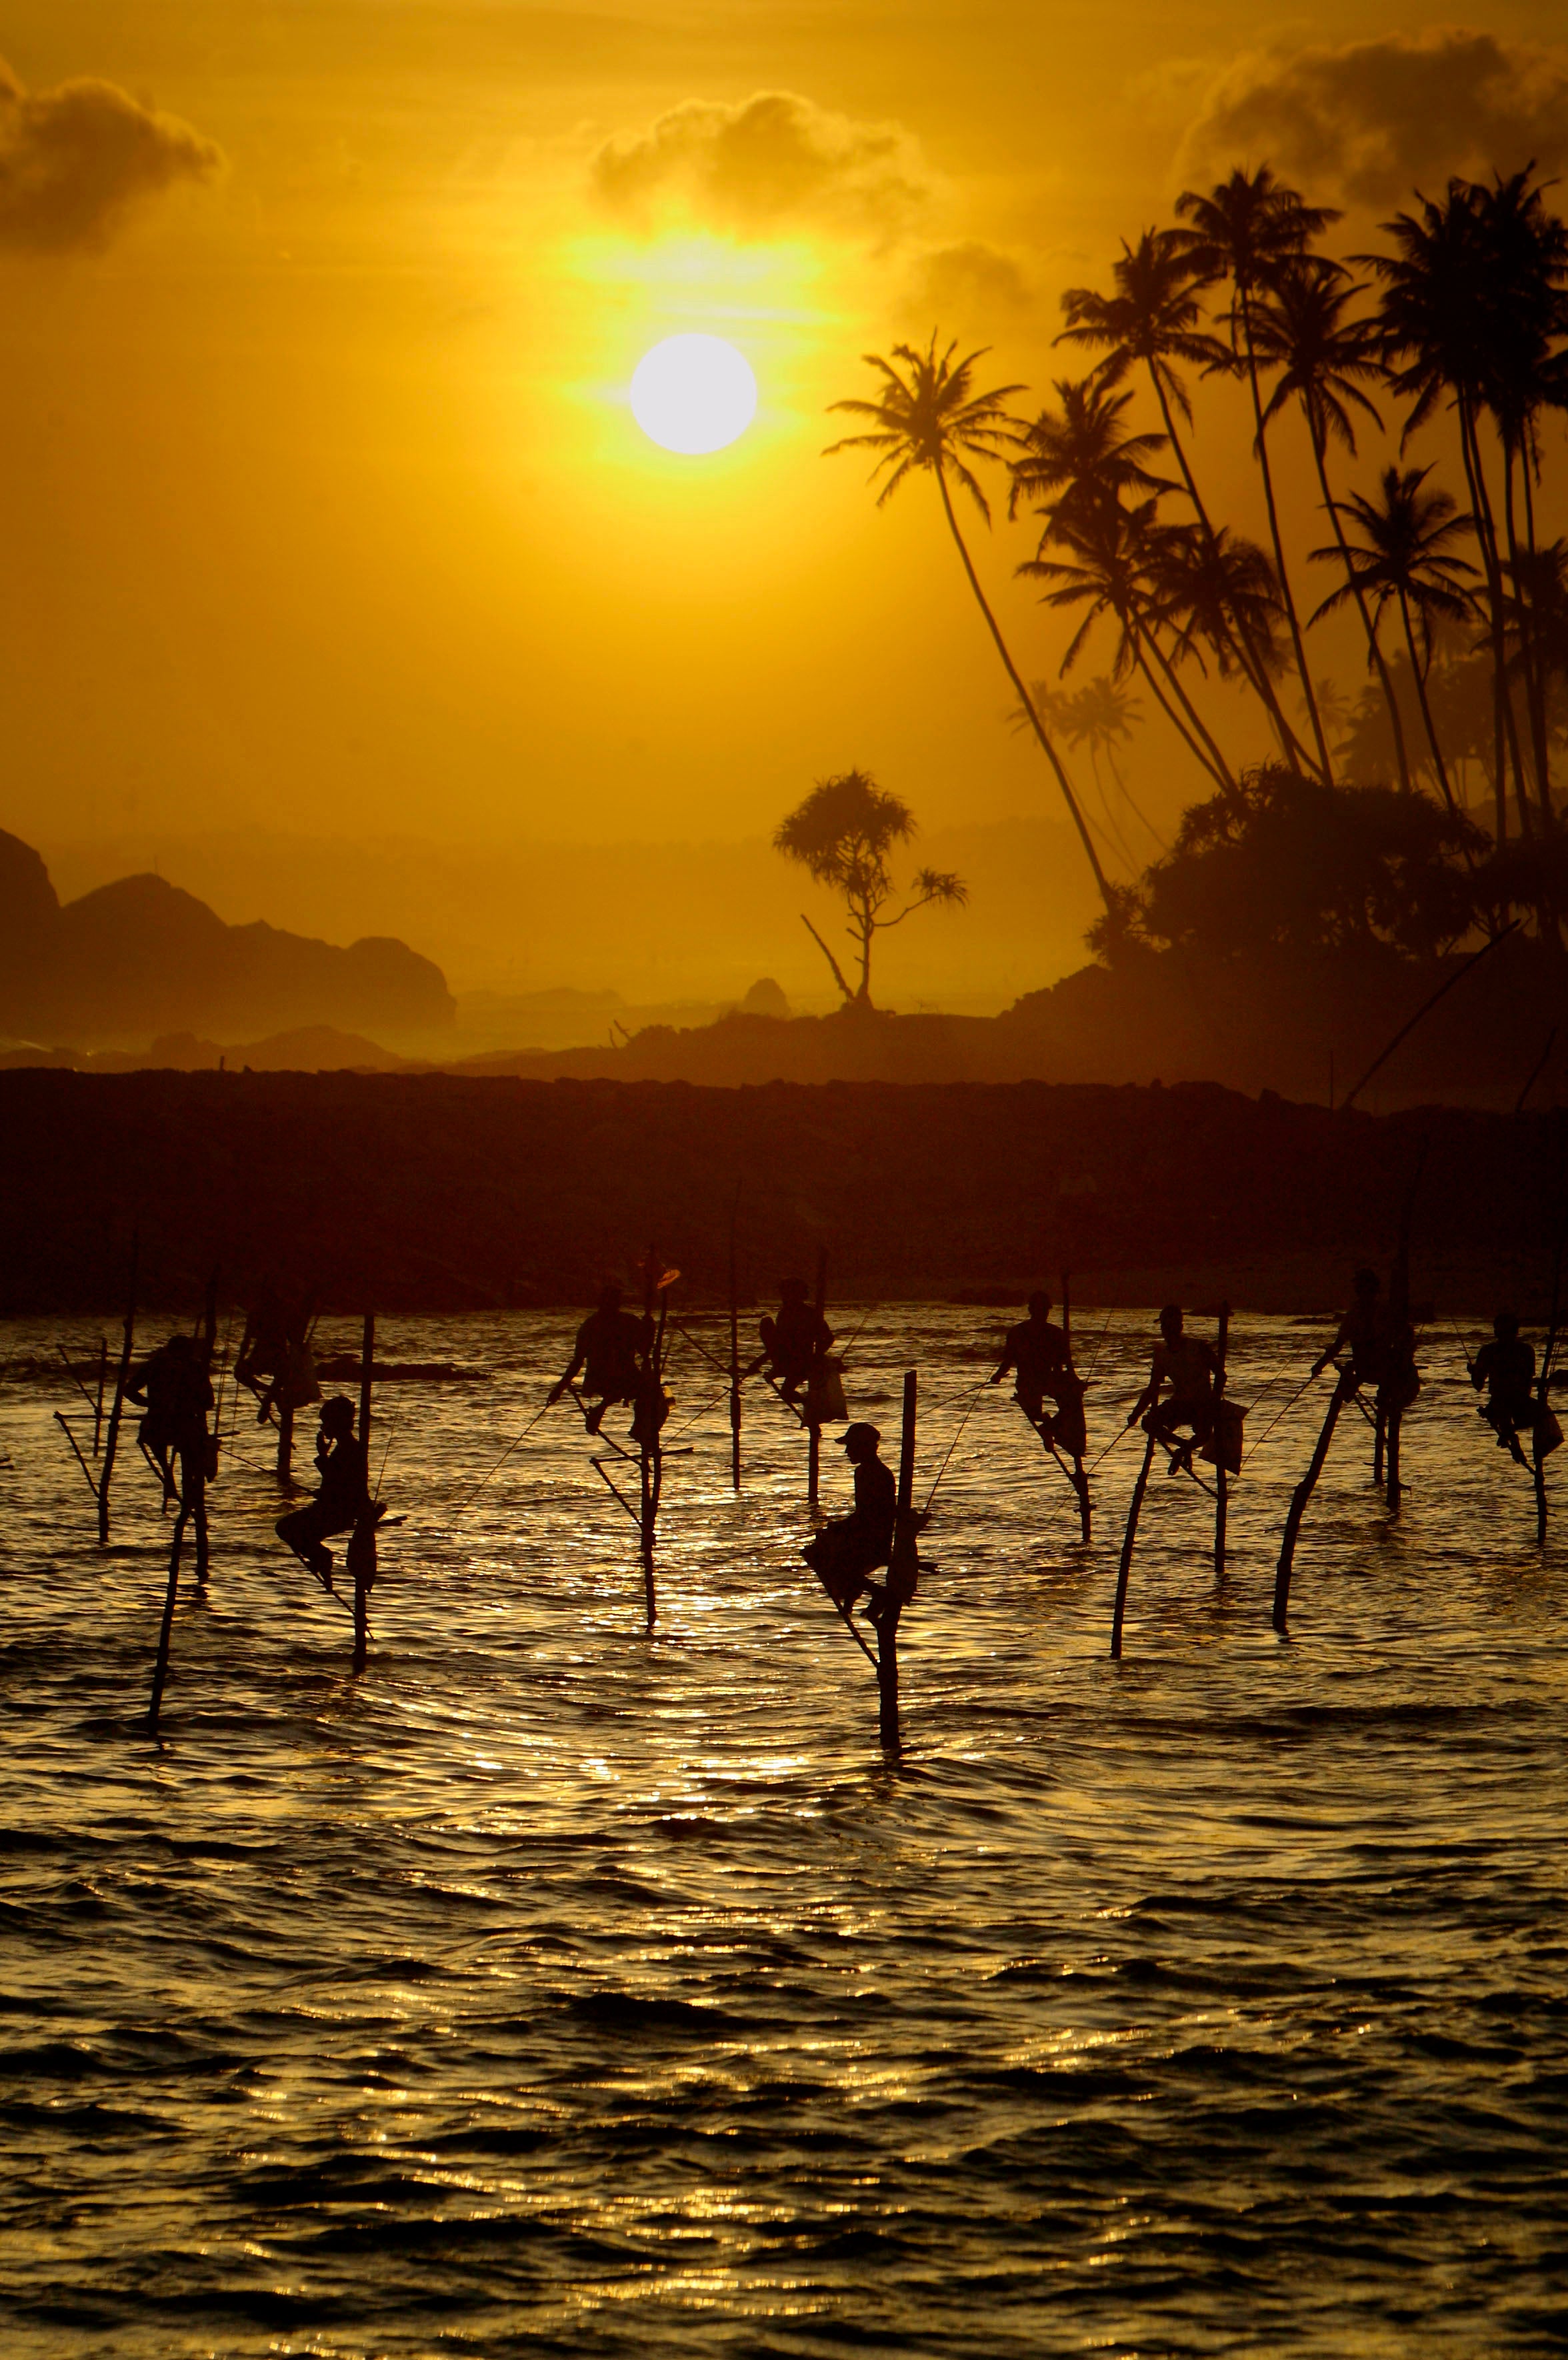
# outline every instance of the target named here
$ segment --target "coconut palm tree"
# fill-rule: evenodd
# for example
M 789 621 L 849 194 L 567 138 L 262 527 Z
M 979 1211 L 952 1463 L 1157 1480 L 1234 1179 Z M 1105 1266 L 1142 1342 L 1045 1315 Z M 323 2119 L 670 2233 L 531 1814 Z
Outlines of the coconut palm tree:
M 1544 816 L 1552 815 L 1545 676 L 1530 595 L 1533 574 L 1529 561 L 1536 547 L 1533 487 L 1540 475 L 1539 421 L 1543 408 L 1563 404 L 1564 361 L 1555 345 L 1568 325 L 1563 290 L 1568 283 L 1568 224 L 1548 211 L 1530 167 L 1478 191 L 1475 210 L 1488 261 L 1493 318 L 1483 397 L 1495 422 L 1503 454 L 1503 517 L 1518 651 L 1530 723 L 1537 790 Z M 1515 475 L 1523 486 L 1524 527 L 1520 533 Z
M 1402 792 L 1411 792 L 1412 784 L 1401 716 L 1370 610 L 1357 585 L 1327 471 L 1327 449 L 1331 436 L 1353 457 L 1356 450 L 1355 412 L 1359 411 L 1381 431 L 1382 420 L 1366 388 L 1383 379 L 1377 323 L 1351 310 L 1364 290 L 1336 261 L 1308 254 L 1282 270 L 1257 304 L 1253 320 L 1254 344 L 1260 364 L 1279 372 L 1263 415 L 1266 424 L 1292 402 L 1299 402 L 1305 419 L 1323 504 L 1341 545 L 1347 579 L 1366 637 L 1369 665 L 1375 671 L 1387 705 Z
M 1018 567 L 1019 574 L 1055 585 L 1044 594 L 1044 603 L 1059 609 L 1085 605 L 1088 609 L 1067 649 L 1061 669 L 1063 677 L 1077 660 L 1095 622 L 1107 617 L 1119 627 L 1111 676 L 1119 682 L 1136 668 L 1189 749 L 1224 792 L 1236 792 L 1236 782 L 1225 757 L 1198 715 L 1160 644 L 1149 592 L 1150 541 L 1158 532 L 1153 497 L 1130 509 L 1116 502 L 1074 503 L 1068 495 L 1046 511 L 1047 522 L 1036 557 Z M 1069 552 L 1064 559 L 1047 558 L 1045 549 L 1054 544 Z
M 954 482 L 968 495 L 988 524 L 991 511 L 971 462 L 998 460 L 1016 446 L 1020 429 L 1006 404 L 1024 388 L 1014 384 L 976 392 L 974 372 L 985 348 L 956 360 L 956 341 L 941 350 L 935 332 L 924 352 L 907 344 L 895 345 L 891 360 L 873 354 L 863 356 L 883 381 L 876 400 L 845 399 L 831 405 L 832 411 L 866 420 L 869 431 L 841 438 L 825 455 L 847 449 L 869 449 L 878 453 L 871 480 L 882 479 L 877 504 L 882 507 L 910 476 L 924 474 L 934 479 L 946 522 L 967 578 L 1009 681 L 1030 718 L 1032 732 L 1050 763 L 1108 912 L 1113 909 L 1112 894 L 1064 765 L 1033 704 L 980 582 L 953 503 Z
M 1092 376 L 1082 380 L 1057 380 L 1054 388 L 1060 407 L 1042 410 L 1019 436 L 1020 455 L 1009 461 L 1009 516 L 1016 516 L 1020 501 L 1041 503 L 1052 493 L 1051 514 L 1083 515 L 1105 502 L 1116 503 L 1133 494 L 1157 496 L 1178 488 L 1171 479 L 1151 474 L 1145 462 L 1167 445 L 1163 434 L 1129 432 L 1124 418 L 1134 399 L 1130 391 L 1116 394 L 1104 379 Z
M 804 866 L 814 880 L 834 890 L 844 903 L 848 932 L 860 965 L 855 986 L 846 980 L 831 949 L 807 918 L 803 922 L 824 955 L 847 1006 L 869 1011 L 872 948 L 876 933 L 896 927 L 918 909 L 937 902 L 959 907 L 968 900 L 967 888 L 956 875 L 923 868 L 915 877 L 908 902 L 893 916 L 884 914 L 896 890 L 888 862 L 889 851 L 917 832 L 911 807 L 896 795 L 880 789 L 867 773 L 856 770 L 822 781 L 780 825 L 773 839 L 776 850 Z
M 1104 353 L 1095 373 L 1108 386 L 1119 385 L 1137 364 L 1145 368 L 1159 405 L 1166 433 L 1205 545 L 1214 552 L 1226 529 L 1214 527 L 1176 421 L 1192 426 L 1192 406 L 1178 363 L 1209 372 L 1230 366 L 1229 350 L 1200 324 L 1205 316 L 1197 296 L 1211 281 L 1197 273 L 1181 231 L 1149 229 L 1112 265 L 1116 293 L 1108 298 L 1088 288 L 1068 289 L 1061 300 L 1069 323 L 1056 341 Z M 1273 689 L 1272 630 L 1260 642 L 1253 639 L 1248 615 L 1237 611 L 1227 632 L 1245 676 L 1267 710 L 1289 765 L 1306 757 Z
M 1494 784 L 1497 841 L 1507 836 L 1507 784 L 1511 769 L 1521 829 L 1529 833 L 1533 825 L 1508 678 L 1503 574 L 1494 510 L 1486 476 L 1479 430 L 1492 364 L 1491 346 L 1497 326 L 1491 279 L 1494 265 L 1475 186 L 1452 179 L 1442 201 L 1421 199 L 1417 212 L 1399 213 L 1381 225 L 1394 250 L 1355 257 L 1369 267 L 1379 283 L 1378 318 L 1391 385 L 1412 403 L 1402 432 L 1406 443 L 1441 405 L 1453 408 L 1484 574 L 1493 671 Z
M 1199 531 L 1167 526 L 1150 553 L 1150 576 L 1161 616 L 1176 633 L 1172 650 L 1178 661 L 1206 649 L 1214 658 L 1220 677 L 1226 680 L 1243 668 L 1237 629 L 1243 621 L 1254 659 L 1272 679 L 1284 669 L 1274 634 L 1283 613 L 1271 564 L 1259 546 L 1222 525 L 1207 541 Z
M 1190 189 L 1178 199 L 1176 209 L 1189 225 L 1174 233 L 1195 274 L 1209 283 L 1230 282 L 1230 366 L 1245 373 L 1250 389 L 1255 425 L 1255 450 L 1261 472 L 1276 570 L 1301 686 L 1324 781 L 1333 779 L 1328 746 L 1312 690 L 1302 636 L 1286 564 L 1268 443 L 1253 329 L 1257 302 L 1339 215 L 1334 209 L 1309 206 L 1264 164 L 1250 172 L 1239 167 L 1206 196 Z
M 1143 867 L 1114 814 L 1100 765 L 1102 754 L 1121 798 L 1162 851 L 1167 842 L 1135 799 L 1116 756 L 1117 744 L 1129 742 L 1143 716 L 1141 702 L 1105 672 L 1072 690 L 1060 689 L 1045 679 L 1031 682 L 1031 694 L 1038 707 L 1072 749 L 1086 748 L 1105 824 L 1133 876 Z M 1012 716 L 1015 728 L 1027 727 L 1027 717 L 1019 710 Z
M 1427 738 L 1443 795 L 1451 811 L 1457 808 L 1433 717 L 1428 690 L 1434 624 L 1467 622 L 1475 614 L 1476 568 L 1453 546 L 1474 529 L 1474 518 L 1457 512 L 1454 498 L 1443 488 L 1422 489 L 1432 467 L 1402 469 L 1390 464 L 1380 475 L 1377 497 L 1356 494 L 1334 505 L 1335 545 L 1310 552 L 1316 562 L 1342 562 L 1347 569 L 1347 581 L 1323 602 L 1312 619 L 1331 612 L 1351 596 L 1370 615 L 1373 632 L 1390 602 L 1398 606 Z

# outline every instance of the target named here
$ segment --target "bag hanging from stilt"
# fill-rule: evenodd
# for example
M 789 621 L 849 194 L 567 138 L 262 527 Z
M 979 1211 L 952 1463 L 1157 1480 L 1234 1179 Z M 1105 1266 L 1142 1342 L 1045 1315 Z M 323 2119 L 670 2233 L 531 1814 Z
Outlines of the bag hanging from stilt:
M 1227 1398 L 1222 1398 L 1216 1410 L 1214 1435 L 1198 1455 L 1205 1461 L 1222 1468 L 1229 1474 L 1238 1474 L 1241 1470 L 1244 1454 L 1245 1411 L 1242 1405 Z
M 1542 1406 L 1534 1422 L 1532 1435 L 1536 1457 L 1543 1459 L 1563 1443 L 1563 1429 L 1551 1407 Z
M 821 1426 L 831 1425 L 847 1418 L 848 1413 L 843 1380 L 844 1362 L 837 1356 L 826 1355 L 812 1363 L 806 1388 L 806 1415 L 808 1424 Z

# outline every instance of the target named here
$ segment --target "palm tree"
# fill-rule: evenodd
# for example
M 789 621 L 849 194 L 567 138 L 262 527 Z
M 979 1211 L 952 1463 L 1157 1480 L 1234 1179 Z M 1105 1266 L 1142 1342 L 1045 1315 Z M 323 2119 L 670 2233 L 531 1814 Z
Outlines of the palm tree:
M 1068 692 L 1042 679 L 1031 683 L 1031 694 L 1037 705 L 1073 751 L 1086 748 L 1105 825 L 1133 876 L 1142 866 L 1114 814 L 1100 766 L 1102 753 L 1122 799 L 1163 852 L 1166 841 L 1136 800 L 1116 758 L 1117 744 L 1129 741 L 1142 720 L 1142 705 L 1109 673 L 1103 673 Z M 1014 716 L 1014 727 L 1027 727 L 1027 717 L 1019 711 Z
M 1226 529 L 1214 527 L 1176 422 L 1177 412 L 1190 428 L 1193 410 L 1178 363 L 1209 371 L 1230 365 L 1227 347 L 1200 325 L 1204 316 L 1197 294 L 1210 283 L 1197 273 L 1181 231 L 1149 229 L 1112 266 L 1116 292 L 1108 298 L 1089 288 L 1068 289 L 1061 300 L 1069 324 L 1057 340 L 1105 354 L 1094 374 L 1109 386 L 1119 385 L 1136 364 L 1142 364 L 1152 386 L 1169 441 L 1207 549 L 1216 552 Z M 1241 669 L 1268 712 L 1287 762 L 1293 768 L 1303 752 L 1273 689 L 1272 630 L 1260 641 L 1253 638 L 1247 615 L 1237 611 L 1226 635 L 1234 643 Z
M 1231 354 L 1228 365 L 1246 372 L 1250 389 L 1255 423 L 1255 448 L 1262 475 L 1277 575 L 1324 781 L 1333 779 L 1328 747 L 1312 686 L 1301 630 L 1290 585 L 1269 455 L 1253 327 L 1257 300 L 1339 215 L 1334 209 L 1309 206 L 1265 165 L 1250 172 L 1239 167 L 1207 196 L 1187 190 L 1177 201 L 1177 211 L 1191 225 L 1174 234 L 1195 274 L 1211 284 L 1228 279 L 1234 290 L 1229 313 Z
M 1533 577 L 1528 562 L 1536 548 L 1533 485 L 1540 475 L 1539 421 L 1542 408 L 1563 402 L 1563 356 L 1553 348 L 1568 324 L 1563 291 L 1568 277 L 1568 225 L 1547 211 L 1530 167 L 1476 192 L 1475 212 L 1488 260 L 1493 318 L 1483 394 L 1496 424 L 1503 453 L 1503 506 L 1519 650 L 1530 722 L 1538 794 L 1546 818 L 1552 815 L 1545 680 L 1529 586 Z M 1526 530 L 1521 542 L 1515 497 L 1516 470 L 1522 481 Z
M 1395 251 L 1356 257 L 1369 266 L 1380 283 L 1378 317 L 1390 383 L 1412 401 L 1402 434 L 1406 444 L 1441 403 L 1454 408 L 1485 580 L 1493 670 L 1494 784 L 1497 841 L 1507 837 L 1507 780 L 1511 766 L 1521 828 L 1528 834 L 1533 826 L 1507 674 L 1502 573 L 1495 519 L 1478 438 L 1496 322 L 1490 278 L 1495 258 L 1488 252 L 1475 187 L 1452 179 L 1441 202 L 1421 198 L 1418 213 L 1402 213 L 1381 225 Z
M 816 881 L 828 886 L 843 899 L 860 968 L 857 985 L 851 988 L 830 948 L 807 918 L 803 922 L 824 955 L 847 1004 L 864 1011 L 871 1009 L 869 978 L 875 934 L 899 924 L 918 909 L 934 903 L 963 905 L 968 890 L 955 874 L 923 869 L 917 873 L 907 905 L 891 917 L 883 914 L 896 890 L 887 862 L 889 851 L 917 832 L 913 812 L 899 797 L 878 788 L 870 775 L 856 770 L 822 781 L 780 825 L 773 839 L 776 850 L 804 866 Z
M 1411 792 L 1412 782 L 1399 705 L 1370 611 L 1357 585 L 1327 472 L 1326 454 L 1331 436 L 1354 457 L 1356 448 L 1355 411 L 1359 410 L 1381 430 L 1382 419 L 1365 388 L 1383 378 L 1376 322 L 1353 315 L 1351 306 L 1364 290 L 1339 264 L 1323 257 L 1304 256 L 1283 270 L 1258 304 L 1253 322 L 1254 343 L 1259 362 L 1279 372 L 1263 415 L 1266 424 L 1293 400 L 1299 401 L 1306 421 L 1323 504 L 1340 543 L 1347 577 L 1367 643 L 1368 663 L 1376 672 L 1387 705 L 1402 792 Z
M 936 333 L 925 351 L 897 344 L 891 361 L 875 354 L 862 356 L 883 380 L 877 400 L 840 400 L 831 410 L 869 421 L 871 431 L 840 439 L 825 454 L 862 447 L 878 452 L 871 480 L 884 477 L 877 502 L 880 508 L 910 475 L 928 473 L 935 481 L 948 527 L 1004 668 L 1057 780 L 1108 913 L 1113 908 L 1112 895 L 1066 770 L 1034 706 L 978 577 L 953 507 L 951 484 L 955 481 L 971 497 L 988 524 L 991 511 L 970 461 L 998 459 L 1017 445 L 1019 430 L 1006 403 L 1024 388 L 1013 384 L 976 393 L 973 371 L 985 348 L 955 361 L 956 342 L 939 353 Z
M 1150 541 L 1157 531 L 1154 497 L 1129 510 L 1116 502 L 1073 503 L 1068 496 L 1046 512 L 1048 519 L 1036 557 L 1018 567 L 1019 574 L 1054 584 L 1043 602 L 1054 607 L 1088 606 L 1062 662 L 1063 677 L 1078 658 L 1094 624 L 1103 617 L 1114 618 L 1119 628 L 1111 677 L 1119 682 L 1135 667 L 1192 754 L 1224 792 L 1236 792 L 1236 782 L 1222 752 L 1193 707 L 1159 641 L 1148 599 Z M 1048 559 L 1043 552 L 1051 544 L 1070 552 L 1067 560 Z
M 1123 419 L 1134 398 L 1130 391 L 1115 394 L 1104 379 L 1093 376 L 1082 380 L 1057 380 L 1054 387 L 1061 409 L 1042 410 L 1019 436 L 1020 456 L 1009 461 L 1009 516 L 1016 516 L 1021 499 L 1041 502 L 1046 495 L 1057 494 L 1051 513 L 1083 514 L 1104 502 L 1115 503 L 1131 494 L 1158 495 L 1178 488 L 1170 479 L 1151 474 L 1144 462 L 1167 445 L 1164 434 L 1129 432 Z
M 1165 527 L 1150 554 L 1150 577 L 1161 616 L 1177 632 L 1173 651 L 1178 661 L 1205 646 L 1214 654 L 1222 680 L 1244 669 L 1240 642 L 1242 633 L 1259 670 L 1270 678 L 1283 668 L 1274 633 L 1283 609 L 1269 556 L 1255 543 L 1222 526 L 1207 537 L 1175 527 Z
M 1475 578 L 1476 568 L 1454 551 L 1453 544 L 1474 529 L 1474 518 L 1457 513 L 1454 498 L 1441 488 L 1422 489 L 1432 467 L 1404 469 L 1390 464 L 1381 475 L 1376 499 L 1356 493 L 1334 506 L 1336 545 L 1311 552 L 1316 562 L 1344 562 L 1348 581 L 1322 603 L 1312 619 L 1330 612 L 1353 595 L 1364 610 L 1369 601 L 1373 631 L 1390 600 L 1398 605 L 1426 733 L 1443 798 L 1452 811 L 1457 808 L 1434 723 L 1428 691 L 1434 624 L 1440 620 L 1458 624 L 1473 617 L 1476 598 L 1467 581 Z M 1361 538 L 1353 544 L 1340 521 L 1346 518 Z

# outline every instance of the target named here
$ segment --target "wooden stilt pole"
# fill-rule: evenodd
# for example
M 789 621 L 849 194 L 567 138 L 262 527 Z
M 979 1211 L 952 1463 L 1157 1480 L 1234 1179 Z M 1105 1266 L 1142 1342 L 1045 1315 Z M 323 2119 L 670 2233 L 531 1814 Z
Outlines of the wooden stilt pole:
M 1305 1511 L 1323 1470 L 1336 1424 L 1345 1402 L 1351 1397 L 1352 1386 L 1348 1371 L 1343 1371 L 1337 1380 L 1307 1471 L 1295 1489 L 1286 1520 L 1277 1568 L 1272 1616 L 1273 1628 L 1281 1633 L 1286 1631 L 1294 1554 Z
M 98 1458 L 102 1446 L 108 1361 L 108 1347 L 106 1338 L 101 1336 L 99 1361 L 94 1404 L 94 1422 L 93 1453 L 94 1459 Z
M 821 1426 L 808 1415 L 808 1503 L 814 1509 L 818 1504 L 820 1486 Z M 820 1248 L 817 1265 L 815 1307 L 819 1322 L 824 1317 L 826 1285 L 826 1248 Z M 811 1404 L 811 1386 L 808 1381 L 807 1393 L 808 1410 Z
M 139 1233 L 135 1233 L 132 1241 L 127 1304 L 123 1328 L 122 1348 L 103 1442 L 103 1457 L 98 1483 L 98 1538 L 100 1546 L 107 1546 L 110 1534 L 110 1488 L 114 1466 L 125 1392 L 129 1380 L 135 1347 L 136 1303 L 139 1262 Z
M 1078 1499 L 1082 1539 L 1086 1545 L 1091 1539 L 1092 1509 L 1090 1493 L 1083 1457 L 1080 1451 L 1072 1453 L 1072 1481 Z M 1073 1357 L 1070 1283 L 1070 1273 L 1064 1268 L 1062 1273 L 1062 1325 L 1066 1341 L 1068 1366 L 1076 1374 Z
M 278 1480 L 286 1483 L 290 1480 L 294 1426 L 294 1408 L 291 1400 L 280 1399 L 277 1404 L 278 1422 L 276 1470 Z
M 1545 1461 L 1549 1452 L 1541 1448 L 1545 1422 L 1550 1415 L 1549 1388 L 1559 1328 L 1564 1221 L 1561 1216 L 1554 1251 L 1549 1328 L 1537 1381 L 1537 1412 L 1532 1432 L 1532 1473 L 1536 1502 L 1537 1546 L 1543 1546 L 1547 1536 L 1548 1500 L 1545 1479 Z
M 1225 1300 L 1220 1309 L 1216 1353 L 1217 1370 L 1214 1398 L 1215 1465 L 1215 1505 L 1214 1558 L 1216 1579 L 1224 1580 L 1225 1569 L 1228 1513 L 1228 1472 L 1223 1459 L 1223 1447 L 1220 1436 L 1220 1411 L 1225 1390 L 1230 1317 L 1230 1305 Z
M 180 1562 L 188 1513 L 187 1503 L 183 1494 L 172 1534 L 166 1594 L 152 1688 L 148 1717 L 149 1729 L 155 1735 L 158 1730 L 162 1699 L 169 1675 L 173 1622 L 177 1601 Z
M 913 1594 L 918 1579 L 918 1522 L 913 1504 L 919 1377 L 913 1370 L 904 1372 L 899 1466 L 894 1538 L 887 1577 L 887 1603 L 878 1623 L 877 1670 L 880 1736 L 885 1745 L 896 1747 L 899 1743 L 898 1626 L 902 1609 Z
M 1389 1517 L 1397 1517 L 1400 1510 L 1403 1489 L 1400 1473 L 1400 1456 L 1402 1427 L 1402 1414 L 1397 1408 L 1388 1415 L 1386 1421 L 1386 1497 Z
M 358 1428 L 359 1448 L 363 1453 L 365 1477 L 364 1498 L 348 1549 L 349 1568 L 353 1576 L 354 1639 L 353 1671 L 357 1674 L 366 1670 L 368 1653 L 368 1601 L 376 1573 L 376 1517 L 370 1493 L 369 1479 L 376 1328 L 375 1314 L 365 1313 L 363 1323 Z
M 1384 1485 L 1386 1471 L 1387 1420 L 1385 1410 L 1379 1400 L 1376 1409 L 1374 1422 L 1373 1465 L 1373 1481 L 1375 1488 Z
M 1124 1534 L 1115 1599 L 1110 1652 L 1113 1660 L 1120 1661 L 1122 1654 L 1123 1628 L 1130 1570 L 1138 1522 L 1150 1472 L 1156 1438 L 1151 1431 L 1147 1439 L 1146 1449 L 1136 1481 Z
M 742 1391 L 739 1338 L 737 1251 L 737 1224 L 740 1185 L 737 1181 L 730 1221 L 728 1268 L 729 1292 L 730 1371 L 729 1414 L 731 1438 L 731 1467 L 732 1487 L 738 1492 L 741 1487 Z
M 639 1451 L 639 1550 L 644 1577 L 647 1625 L 651 1633 L 657 1622 L 655 1551 L 662 1473 L 659 1417 L 660 1408 L 669 1304 L 668 1289 L 659 1289 L 659 1321 L 648 1357 L 650 1434 L 645 1430 Z M 651 1318 L 654 1295 L 660 1271 L 651 1245 L 645 1268 L 645 1315 Z

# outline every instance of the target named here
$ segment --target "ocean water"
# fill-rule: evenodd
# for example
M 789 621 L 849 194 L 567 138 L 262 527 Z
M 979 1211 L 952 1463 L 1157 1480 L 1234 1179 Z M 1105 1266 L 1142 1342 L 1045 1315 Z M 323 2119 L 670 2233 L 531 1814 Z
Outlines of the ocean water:
M 66 1382 L 20 1369 L 84 1326 L 0 1329 L 0 1539 L 5 1600 L 0 2306 L 9 2355 L 158 2355 L 1313 2354 L 1547 2353 L 1568 2343 L 1568 1955 L 1564 1656 L 1568 1495 L 1540 1553 L 1529 1486 L 1477 1421 L 1453 1332 L 1430 1333 L 1397 1524 L 1370 1486 L 1367 1428 L 1348 1414 L 1300 1547 L 1288 1644 L 1269 1625 L 1277 1531 L 1328 1389 L 1288 1404 L 1322 1331 L 1241 1318 L 1231 1369 L 1257 1454 L 1236 1489 L 1226 1577 L 1215 1581 L 1207 1498 L 1157 1473 L 1133 1569 L 1124 1661 L 1107 1655 L 1117 1544 L 1137 1458 L 1129 1438 L 1095 1470 L 1096 1536 L 1083 1547 L 1067 1488 L 1002 1392 L 981 1391 L 993 1315 L 904 1306 L 849 1311 L 851 1409 L 897 1429 L 899 1371 L 921 1371 L 920 1492 L 950 1450 L 902 1637 L 903 1748 L 880 1747 L 870 1671 L 804 1570 L 804 1437 L 749 1388 L 743 1492 L 731 1493 L 721 1380 L 690 1346 L 677 1354 L 655 1635 L 645 1631 L 633 1528 L 593 1473 L 570 1406 L 550 1414 L 474 1495 L 564 1360 L 570 1323 L 540 1315 L 382 1324 L 387 1358 L 460 1361 L 470 1381 L 383 1387 L 376 1447 L 390 1505 L 366 1675 L 350 1676 L 348 1623 L 272 1538 L 280 1502 L 256 1426 L 241 1424 L 214 1491 L 211 1588 L 182 1592 L 160 1745 L 144 1729 L 168 1539 L 152 1481 L 125 1457 L 114 1551 L 96 1551 L 86 1487 L 52 1419 Z M 1094 1449 L 1110 1440 L 1142 1372 L 1150 1321 L 1080 1314 Z M 827 1450 L 826 1505 L 846 1498 L 843 1457 Z

